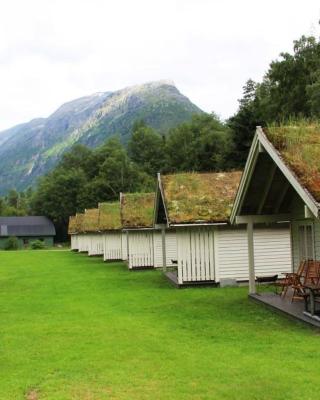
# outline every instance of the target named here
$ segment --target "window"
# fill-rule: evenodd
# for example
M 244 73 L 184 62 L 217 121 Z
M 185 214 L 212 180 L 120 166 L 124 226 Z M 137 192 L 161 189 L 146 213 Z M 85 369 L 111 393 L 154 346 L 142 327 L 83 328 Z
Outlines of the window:
M 312 225 L 308 224 L 310 225 L 300 225 L 299 228 L 299 255 L 300 261 L 303 260 L 313 260 L 314 258 L 314 251 L 313 232 Z

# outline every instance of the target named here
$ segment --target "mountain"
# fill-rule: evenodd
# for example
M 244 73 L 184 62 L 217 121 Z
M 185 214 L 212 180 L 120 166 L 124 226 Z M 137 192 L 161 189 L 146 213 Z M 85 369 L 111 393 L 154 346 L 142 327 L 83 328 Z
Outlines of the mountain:
M 143 119 L 147 124 L 155 128 L 164 134 L 171 128 L 181 123 L 189 120 L 194 113 L 203 112 L 187 98 L 179 92 L 172 82 L 164 81 L 158 81 L 135 86 L 112 92 L 103 92 L 80 98 L 64 104 L 47 118 L 40 118 L 14 127 L 0 133 L 0 193 L 4 193 L 11 188 L 22 190 L 35 183 L 38 177 L 48 172 L 58 161 L 63 153 L 75 143 L 82 143 L 94 148 L 101 144 L 110 136 L 118 134 L 124 143 L 128 141 L 133 123 L 137 120 Z

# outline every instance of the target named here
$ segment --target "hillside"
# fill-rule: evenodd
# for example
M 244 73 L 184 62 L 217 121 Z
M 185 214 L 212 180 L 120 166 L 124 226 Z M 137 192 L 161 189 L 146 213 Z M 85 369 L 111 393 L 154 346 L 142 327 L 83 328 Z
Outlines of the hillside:
M 171 128 L 190 119 L 192 114 L 202 112 L 199 108 L 191 103 L 189 99 L 180 93 L 173 83 L 165 81 L 159 81 L 123 89 L 118 91 L 98 93 L 77 99 L 64 104 L 47 118 L 40 118 L 14 127 L 0 133 L 0 194 L 13 187 L 21 191 L 36 182 L 37 178 L 50 170 L 57 162 L 63 153 L 75 143 L 82 143 L 92 147 L 100 145 L 110 136 L 118 134 L 123 142 L 127 141 L 130 136 L 133 123 L 137 120 L 142 119 L 149 125 L 157 129 L 164 134 Z

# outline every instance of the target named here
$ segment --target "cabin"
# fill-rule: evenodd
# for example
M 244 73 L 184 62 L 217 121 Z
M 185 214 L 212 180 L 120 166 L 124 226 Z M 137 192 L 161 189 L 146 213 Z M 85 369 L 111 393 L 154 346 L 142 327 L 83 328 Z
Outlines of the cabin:
M 56 232 L 53 224 L 46 216 L 25 216 L 21 217 L 0 217 L 0 249 L 5 249 L 9 237 L 16 237 L 18 240 L 18 248 L 28 248 L 31 242 L 38 240 L 42 241 L 48 247 L 53 246 L 54 239 Z
M 121 220 L 123 229 L 126 233 L 127 239 L 128 266 L 130 270 L 137 269 L 143 269 L 158 267 L 162 266 L 161 232 L 154 229 L 153 222 L 155 195 L 154 193 L 130 193 L 124 194 L 120 193 L 121 215 Z
M 76 213 L 75 224 L 75 230 L 77 233 L 77 240 L 78 252 L 88 252 L 89 248 L 89 241 L 87 236 L 85 233 L 83 226 L 84 218 L 85 214 L 83 213 Z
M 320 199 L 320 171 L 319 166 L 320 144 L 320 126 L 313 124 L 299 123 L 301 124 L 265 128 L 257 127 L 245 168 L 240 184 L 231 216 L 231 221 L 235 224 L 246 224 L 247 228 L 249 255 L 250 294 L 256 294 L 255 276 L 257 272 L 256 243 L 251 239 L 258 223 L 278 223 L 289 220 L 291 228 L 291 238 L 292 258 L 291 271 L 297 271 L 302 260 L 320 260 L 320 223 L 319 219 Z M 273 253 L 273 246 L 267 249 Z
M 119 260 L 127 260 L 127 243 L 126 234 L 122 232 L 122 228 L 120 214 L 120 205 L 119 201 L 117 202 L 107 202 L 99 204 L 99 231 L 102 232 L 103 244 L 103 249 L 104 261 Z
M 71 245 L 71 251 L 77 251 L 78 249 L 78 237 L 76 229 L 76 216 L 70 216 L 69 218 L 68 231 L 68 235 L 70 235 Z
M 166 276 L 177 286 L 197 284 L 229 285 L 249 281 L 248 266 L 247 232 L 244 225 L 232 226 L 229 219 L 241 177 L 242 172 L 233 172 L 205 173 L 185 173 L 166 175 L 158 175 L 158 180 L 154 221 L 156 226 L 165 226 L 168 232 L 175 231 L 176 237 L 177 254 L 175 270 L 166 272 Z M 267 224 L 260 224 L 257 228 L 254 235 L 257 251 L 257 274 L 264 276 L 284 273 L 291 270 L 290 231 L 288 224 L 271 225 Z M 273 247 L 272 253 L 268 250 Z
M 88 256 L 94 256 L 103 255 L 103 236 L 99 230 L 99 209 L 98 208 L 94 209 L 86 209 L 85 212 L 83 222 L 83 230 L 85 233 L 86 240 L 88 241 Z

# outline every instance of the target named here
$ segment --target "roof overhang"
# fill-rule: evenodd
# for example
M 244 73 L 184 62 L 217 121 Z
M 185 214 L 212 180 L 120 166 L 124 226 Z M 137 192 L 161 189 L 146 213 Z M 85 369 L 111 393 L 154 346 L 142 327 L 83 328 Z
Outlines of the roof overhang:
M 192 227 L 209 226 L 223 226 L 228 225 L 228 222 L 219 222 L 213 223 L 215 222 L 209 223 L 205 223 L 207 222 L 200 223 L 201 222 L 197 223 L 176 223 L 178 224 L 173 223 L 168 226 L 173 227 Z
M 259 153 L 266 151 L 270 157 L 274 162 L 300 197 L 312 215 L 317 218 L 319 217 L 319 211 L 320 205 L 306 189 L 300 183 L 293 171 L 286 165 L 278 151 L 275 148 L 268 139 L 260 126 L 258 126 L 251 146 L 244 171 L 240 183 L 230 218 L 231 223 L 236 223 L 237 218 L 240 214 L 242 205 L 246 195 L 255 168 Z

